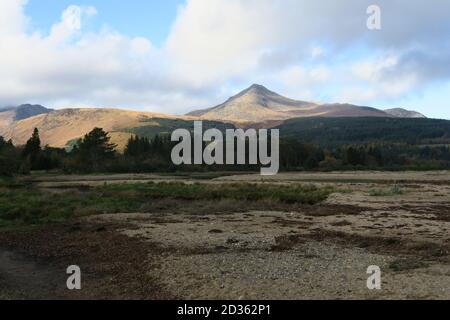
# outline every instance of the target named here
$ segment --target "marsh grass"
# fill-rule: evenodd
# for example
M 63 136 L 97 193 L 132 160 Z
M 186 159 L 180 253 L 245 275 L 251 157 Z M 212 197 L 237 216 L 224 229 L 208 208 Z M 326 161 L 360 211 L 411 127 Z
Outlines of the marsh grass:
M 236 202 L 245 210 L 246 204 L 265 203 L 289 205 L 307 204 L 311 205 L 323 201 L 333 192 L 333 188 L 321 188 L 311 185 L 300 185 L 250 184 L 245 183 L 227 184 L 186 184 L 181 182 L 161 183 L 139 183 L 108 185 L 88 189 L 78 192 L 72 190 L 65 192 L 49 192 L 25 186 L 17 186 L 13 188 L 8 186 L 0 186 L 0 228 L 11 226 L 31 225 L 52 222 L 59 222 L 75 216 L 110 213 L 126 213 L 141 212 L 143 208 L 155 208 L 155 204 L 163 202 L 181 202 L 186 206 L 195 205 L 200 202 L 208 202 L 212 212 L 213 210 L 211 203 L 223 204 Z M 253 204 L 248 208 L 255 208 Z
M 400 186 L 396 185 L 390 188 L 386 189 L 373 189 L 369 190 L 369 196 L 376 197 L 382 197 L 391 196 L 402 195 L 406 193 L 404 191 Z
M 430 266 L 429 263 L 424 262 L 416 259 L 400 259 L 394 261 L 389 264 L 389 268 L 397 272 L 412 270 L 417 269 L 426 268 Z
M 289 185 L 263 184 L 238 183 L 230 184 L 187 184 L 179 182 L 173 182 L 169 183 L 124 184 L 107 186 L 103 188 L 103 192 L 108 195 L 117 194 L 123 194 L 133 197 L 146 197 L 156 199 L 171 198 L 185 200 L 214 200 L 231 199 L 252 201 L 265 200 L 271 200 L 276 202 L 291 203 L 314 204 L 325 200 L 334 189 L 330 188 L 319 188 L 313 185 Z

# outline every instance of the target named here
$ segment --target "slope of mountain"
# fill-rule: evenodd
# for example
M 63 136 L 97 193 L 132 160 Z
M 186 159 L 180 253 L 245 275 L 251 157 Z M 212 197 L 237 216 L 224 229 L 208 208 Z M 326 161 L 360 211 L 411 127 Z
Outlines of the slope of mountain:
M 198 116 L 204 119 L 238 122 L 260 122 L 268 120 L 281 120 L 291 118 L 290 114 L 299 110 L 306 111 L 316 108 L 317 104 L 308 102 L 292 100 L 279 95 L 271 91 L 260 85 L 252 85 L 251 87 L 232 97 L 222 104 L 210 109 L 195 111 L 187 114 L 193 116 Z
M 158 135 L 167 135 L 178 129 L 186 129 L 192 132 L 194 129 L 194 121 L 186 119 L 164 119 L 155 118 L 141 123 L 139 127 L 126 129 L 125 132 L 131 133 L 141 137 L 146 137 L 151 139 Z M 215 121 L 210 121 L 204 120 L 202 126 L 204 131 L 213 128 L 218 129 L 223 132 L 228 129 L 235 129 L 234 125 L 227 123 Z
M 109 132 L 123 132 L 123 129 L 137 127 L 144 124 L 148 124 L 148 120 L 155 117 L 160 118 L 176 118 L 176 117 L 162 114 L 130 111 L 115 109 L 63 109 L 13 122 L 8 125 L 4 125 L 0 122 L 0 135 L 8 139 L 12 139 L 15 144 L 19 145 L 24 144 L 31 135 L 34 128 L 38 128 L 43 145 L 47 144 L 54 147 L 64 147 L 69 141 L 80 138 L 95 127 L 100 127 Z M 123 135 L 120 139 L 123 140 Z
M 414 111 L 407 110 L 402 108 L 396 108 L 392 109 L 384 110 L 384 111 L 392 116 L 402 118 L 426 118 L 426 116 L 418 112 Z
M 356 106 L 349 104 L 319 104 L 311 102 L 293 100 L 282 96 L 260 85 L 256 84 L 238 94 L 232 97 L 222 104 L 210 109 L 194 111 L 187 115 L 198 116 L 204 119 L 237 122 L 264 122 L 270 120 L 285 120 L 300 117 L 390 117 L 392 116 L 380 110 L 373 108 Z

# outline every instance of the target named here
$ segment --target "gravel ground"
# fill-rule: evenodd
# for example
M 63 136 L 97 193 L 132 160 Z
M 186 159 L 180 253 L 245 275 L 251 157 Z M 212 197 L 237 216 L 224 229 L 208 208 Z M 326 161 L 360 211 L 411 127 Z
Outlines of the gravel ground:
M 450 292 L 445 290 L 450 288 L 450 266 L 437 266 L 434 270 L 418 269 L 411 273 L 395 273 L 389 269 L 389 263 L 395 260 L 395 257 L 371 254 L 362 249 L 349 249 L 334 245 L 315 242 L 308 242 L 290 251 L 280 252 L 252 251 L 180 256 L 165 256 L 160 267 L 156 271 L 163 286 L 178 296 L 188 299 L 349 299 L 407 299 L 423 298 L 450 299 Z M 382 290 L 371 291 L 367 289 L 367 268 L 371 265 L 377 265 L 383 270 L 382 279 Z
M 448 236 L 448 222 L 432 222 L 429 232 L 420 232 L 423 224 L 427 224 L 426 217 L 396 215 L 377 217 L 371 212 L 346 216 L 342 211 L 336 211 L 335 215 L 317 216 L 311 215 L 317 211 L 309 206 L 302 212 L 253 212 L 222 215 L 194 215 L 168 214 L 162 215 L 140 214 L 102 215 L 88 218 L 90 222 L 105 222 L 110 221 L 129 224 L 120 232 L 130 237 L 142 239 L 158 246 L 162 253 L 157 260 L 157 267 L 151 271 L 163 287 L 176 296 L 186 299 L 413 299 L 417 298 L 436 299 L 450 299 L 450 265 L 447 254 L 434 257 L 430 253 L 449 240 L 435 239 L 436 232 Z M 367 268 L 372 265 L 378 265 L 383 273 L 383 287 L 381 291 L 371 291 L 367 289 Z M 401 270 L 393 270 L 391 264 L 403 262 Z M 372 218 L 378 219 L 381 228 L 373 228 Z M 400 229 L 388 227 L 403 225 Z

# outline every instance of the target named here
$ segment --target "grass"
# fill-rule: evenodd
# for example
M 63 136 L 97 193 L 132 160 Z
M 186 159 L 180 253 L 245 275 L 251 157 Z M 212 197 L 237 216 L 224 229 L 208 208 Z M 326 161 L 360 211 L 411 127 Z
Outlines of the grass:
M 187 184 L 179 182 L 173 182 L 169 183 L 124 184 L 104 186 L 103 191 L 108 195 L 117 194 L 124 194 L 130 197 L 137 196 L 142 196 L 155 199 L 170 198 L 184 200 L 217 200 L 230 199 L 252 201 L 265 200 L 269 199 L 276 202 L 291 203 L 315 204 L 324 200 L 333 192 L 333 188 L 319 188 L 313 185 L 296 185 L 256 184 L 244 183 L 222 184 Z
M 51 222 L 59 222 L 75 216 L 109 213 L 125 213 L 142 212 L 146 207 L 149 211 L 153 208 L 151 204 L 160 201 L 175 203 L 180 202 L 184 205 L 190 205 L 196 202 L 208 201 L 219 206 L 225 202 L 238 202 L 245 211 L 245 203 L 252 203 L 309 204 L 316 204 L 326 199 L 334 190 L 330 188 L 321 188 L 311 185 L 263 185 L 242 183 L 230 184 L 186 184 L 181 182 L 163 183 L 137 183 L 110 185 L 75 191 L 58 190 L 58 192 L 48 192 L 25 186 L 17 186 L 12 187 L 0 185 L 0 228 L 41 224 Z
M 397 185 L 394 186 L 388 189 L 373 189 L 369 190 L 369 196 L 376 197 L 394 196 L 399 195 L 403 195 L 405 192 Z
M 6 187 L 10 185 L 10 184 L 14 182 L 14 179 L 10 177 L 0 176 L 0 187 Z
M 397 272 L 412 270 L 418 269 L 425 268 L 429 267 L 429 264 L 425 262 L 416 260 L 417 259 L 400 259 L 394 261 L 390 263 L 389 268 Z

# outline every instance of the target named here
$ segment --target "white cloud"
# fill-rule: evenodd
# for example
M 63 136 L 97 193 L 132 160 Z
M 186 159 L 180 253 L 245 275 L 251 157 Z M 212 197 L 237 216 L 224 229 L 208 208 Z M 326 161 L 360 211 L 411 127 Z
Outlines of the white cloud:
M 370 101 L 376 98 L 379 94 L 379 93 L 372 89 L 363 88 L 359 87 L 350 87 L 343 89 L 341 93 L 336 97 L 335 101 L 339 103 L 350 103 L 350 102 L 354 103 L 363 104 L 368 101 Z
M 49 37 L 49 41 L 55 42 L 59 42 L 67 40 L 70 40 L 71 37 L 81 30 L 82 26 L 82 19 L 86 16 L 93 16 L 97 14 L 97 10 L 93 7 L 89 7 L 83 8 L 75 5 L 71 5 L 63 12 L 61 17 L 61 21 L 53 26 Z
M 309 87 L 322 84 L 328 80 L 330 76 L 330 72 L 327 68 L 323 66 L 315 67 L 310 69 L 306 69 L 300 66 L 295 66 L 290 68 L 289 68 L 281 73 L 281 78 L 284 84 L 289 87 Z
M 27 24 L 28 20 L 25 16 L 23 12 L 23 8 L 27 1 L 28 0 L 2 0 L 0 3 L 0 37 L 11 37 L 15 36 L 19 34 L 23 31 Z
M 385 71 L 394 69 L 398 64 L 398 57 L 390 55 L 388 56 L 380 57 L 376 56 L 374 59 L 368 60 L 355 64 L 352 69 L 354 75 L 359 78 L 366 81 L 375 82 L 379 81 Z

